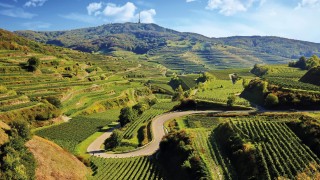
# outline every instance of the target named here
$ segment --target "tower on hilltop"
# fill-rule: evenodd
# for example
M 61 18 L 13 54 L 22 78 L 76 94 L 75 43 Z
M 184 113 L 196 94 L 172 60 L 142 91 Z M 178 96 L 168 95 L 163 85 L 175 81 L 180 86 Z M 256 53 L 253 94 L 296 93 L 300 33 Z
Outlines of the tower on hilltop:
M 139 12 L 139 18 L 138 23 L 140 24 L 141 23 L 141 19 L 140 14 L 142 12 Z

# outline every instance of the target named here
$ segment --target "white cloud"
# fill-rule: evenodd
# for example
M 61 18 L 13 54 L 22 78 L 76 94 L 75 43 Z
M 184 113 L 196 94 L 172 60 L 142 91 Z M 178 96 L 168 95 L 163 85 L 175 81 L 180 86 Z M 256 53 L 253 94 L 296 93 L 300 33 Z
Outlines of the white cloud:
M 28 7 L 32 7 L 43 6 L 44 4 L 47 0 L 30 0 L 26 2 L 24 6 Z
M 9 4 L 1 3 L 0 2 L 0 7 L 9 8 L 13 8 L 14 6 Z
M 265 0 L 208 0 L 208 5 L 207 3 L 206 9 L 211 10 L 219 10 L 219 13 L 224 15 L 229 16 L 233 15 L 239 12 L 244 12 L 248 10 L 255 2 L 260 2 L 260 6 L 261 6 L 267 1 Z
M 142 24 L 143 23 L 153 23 L 155 22 L 154 19 L 155 14 L 156 16 L 156 11 L 153 9 L 149 9 L 151 10 L 147 10 L 141 11 L 140 16 Z
M 43 22 L 38 21 L 34 22 L 26 22 L 21 25 L 25 27 L 29 30 L 34 30 L 43 29 L 47 29 L 51 27 L 51 25 L 52 24 Z
M 101 14 L 101 11 L 98 11 L 102 8 L 102 4 L 101 2 L 99 3 L 91 3 L 87 6 L 87 10 L 89 15 L 93 15 L 97 16 L 97 15 Z
M 86 23 L 93 24 L 97 24 L 99 19 L 96 18 L 91 16 L 82 14 L 74 13 L 69 13 L 71 14 L 62 15 L 58 15 L 61 17 L 66 19 L 73 20 Z
M 129 2 L 126 3 L 126 4 L 122 6 L 118 6 L 114 4 L 111 3 L 107 4 L 106 8 L 104 9 L 103 13 L 105 16 L 114 18 L 117 21 L 125 22 L 127 21 L 131 21 L 135 16 L 135 12 L 137 8 L 133 3 Z
M 30 19 L 36 16 L 36 14 L 29 13 L 24 11 L 23 9 L 19 8 L 14 8 L 10 9 L 0 10 L 0 14 L 11 17 L 20 18 Z
M 91 3 L 87 6 L 87 10 L 89 17 L 93 17 L 94 15 L 97 20 L 102 20 L 106 22 L 137 22 L 139 17 L 139 12 L 137 12 L 137 8 L 138 9 L 134 3 L 128 2 L 122 6 L 111 3 L 105 4 L 101 2 L 100 3 L 94 2 L 95 3 Z M 155 22 L 154 17 L 156 14 L 156 10 L 154 9 L 150 9 L 148 10 L 144 10 L 140 11 L 140 16 L 142 24 L 143 23 L 153 23 Z M 74 18 L 74 14 L 70 14 L 69 19 L 76 19 L 78 18 Z M 89 19 L 88 17 L 85 19 Z M 90 19 L 91 22 L 91 18 Z
M 302 0 L 299 4 L 298 2 L 298 6 L 295 8 L 310 7 L 315 7 L 320 5 L 320 0 Z
M 186 0 L 187 3 L 197 1 L 195 0 Z

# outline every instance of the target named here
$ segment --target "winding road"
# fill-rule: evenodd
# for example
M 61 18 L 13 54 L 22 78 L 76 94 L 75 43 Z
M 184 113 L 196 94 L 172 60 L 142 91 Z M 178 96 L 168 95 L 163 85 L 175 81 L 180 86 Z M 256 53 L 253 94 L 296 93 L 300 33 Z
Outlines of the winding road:
M 175 118 L 187 115 L 201 113 L 210 113 L 223 112 L 221 111 L 214 110 L 210 111 L 191 111 L 175 112 L 167 113 L 156 117 L 152 120 L 151 129 L 152 127 L 153 139 L 150 143 L 133 151 L 122 153 L 106 153 L 102 148 L 101 150 L 101 146 L 108 137 L 110 137 L 114 128 L 109 130 L 99 137 L 93 142 L 88 146 L 87 151 L 89 154 L 100 157 L 109 158 L 125 158 L 139 156 L 144 156 L 151 155 L 156 152 L 159 148 L 159 145 L 162 138 L 165 134 L 164 127 L 164 123 L 174 118 Z M 251 112 L 249 111 L 238 111 L 241 112 Z

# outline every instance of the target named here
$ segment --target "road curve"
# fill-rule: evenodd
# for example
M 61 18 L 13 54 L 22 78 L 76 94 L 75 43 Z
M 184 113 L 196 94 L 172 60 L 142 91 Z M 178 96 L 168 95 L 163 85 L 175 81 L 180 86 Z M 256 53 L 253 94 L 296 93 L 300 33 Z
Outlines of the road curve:
M 106 153 L 102 148 L 101 150 L 101 146 L 107 138 L 111 136 L 112 132 L 115 129 L 111 129 L 99 137 L 93 142 L 88 146 L 87 151 L 90 155 L 107 158 L 125 158 L 139 156 L 144 156 L 151 155 L 159 149 L 159 145 L 162 138 L 165 134 L 164 129 L 164 123 L 169 120 L 179 117 L 192 114 L 201 113 L 205 113 L 220 112 L 222 111 L 184 111 L 182 112 L 174 112 L 168 113 L 155 117 L 152 121 L 152 122 L 151 126 L 153 135 L 153 139 L 151 142 L 144 146 L 136 150 L 129 152 L 116 154 L 112 153 Z M 241 111 L 244 112 L 246 111 Z

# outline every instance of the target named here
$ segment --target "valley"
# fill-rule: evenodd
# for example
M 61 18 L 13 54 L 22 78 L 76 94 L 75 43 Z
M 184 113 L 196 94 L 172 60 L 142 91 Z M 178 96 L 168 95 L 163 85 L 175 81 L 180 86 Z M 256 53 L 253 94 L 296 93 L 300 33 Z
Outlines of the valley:
M 0 163 L 0 179 L 202 179 L 319 179 L 320 163 L 319 140 L 320 122 L 320 91 L 318 82 L 320 45 L 315 43 L 268 36 L 248 36 L 221 38 L 210 38 L 194 33 L 184 33 L 161 27 L 155 24 L 133 23 L 115 23 L 96 27 L 64 31 L 20 31 L 12 32 L 0 29 Z

